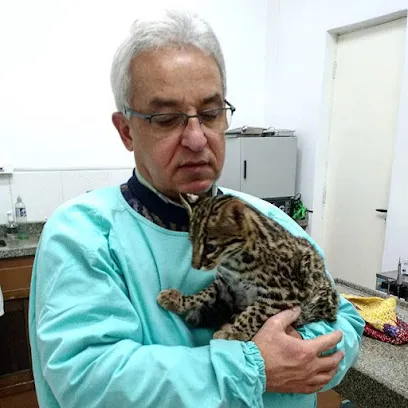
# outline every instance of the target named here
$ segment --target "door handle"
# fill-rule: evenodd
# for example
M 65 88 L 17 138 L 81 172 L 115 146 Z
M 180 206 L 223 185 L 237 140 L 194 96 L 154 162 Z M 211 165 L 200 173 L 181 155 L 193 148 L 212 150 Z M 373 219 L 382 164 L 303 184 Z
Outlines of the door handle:
M 387 209 L 376 209 L 377 212 L 383 213 L 387 213 Z
M 246 179 L 247 175 L 247 162 L 248 161 L 244 160 L 244 171 L 243 178 Z

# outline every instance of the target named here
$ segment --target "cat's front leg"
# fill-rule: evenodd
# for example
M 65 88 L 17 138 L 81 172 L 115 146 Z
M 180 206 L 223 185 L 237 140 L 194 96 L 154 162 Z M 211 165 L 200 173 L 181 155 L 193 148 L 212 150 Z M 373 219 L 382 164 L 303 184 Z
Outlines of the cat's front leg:
M 158 302 L 160 306 L 167 310 L 180 314 L 185 313 L 185 308 L 183 298 L 184 297 L 181 292 L 176 289 L 168 289 L 160 292 L 157 298 L 157 302 Z
M 269 317 L 279 312 L 281 310 L 276 308 L 257 302 L 247 307 L 243 312 L 236 316 L 232 324 L 227 324 L 213 334 L 213 339 L 221 339 L 234 340 L 249 341 L 258 331 Z
M 157 298 L 158 303 L 165 309 L 180 314 L 185 314 L 192 310 L 199 310 L 215 301 L 217 288 L 215 280 L 212 284 L 198 293 L 193 295 L 184 295 L 176 289 L 168 289 L 160 292 Z

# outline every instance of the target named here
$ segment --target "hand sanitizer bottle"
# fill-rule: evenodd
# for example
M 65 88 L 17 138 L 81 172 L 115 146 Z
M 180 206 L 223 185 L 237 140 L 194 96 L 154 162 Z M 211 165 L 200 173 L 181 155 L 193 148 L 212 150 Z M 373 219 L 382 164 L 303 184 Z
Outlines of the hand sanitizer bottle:
M 15 220 L 17 223 L 18 224 L 26 223 L 27 222 L 27 218 L 26 207 L 22 200 L 20 196 L 18 196 L 15 206 Z

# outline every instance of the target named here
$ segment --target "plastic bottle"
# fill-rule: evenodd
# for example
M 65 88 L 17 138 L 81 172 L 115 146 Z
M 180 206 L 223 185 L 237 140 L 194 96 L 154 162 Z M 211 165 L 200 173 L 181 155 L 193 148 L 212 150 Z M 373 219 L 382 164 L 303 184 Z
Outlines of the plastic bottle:
M 13 228 L 15 225 L 15 224 L 12 212 L 10 209 L 8 212 L 7 210 L 7 224 L 9 228 Z
M 20 196 L 18 196 L 15 206 L 15 220 L 17 223 L 18 224 L 26 223 L 27 221 L 27 216 L 26 207 L 22 200 Z
M 8 210 L 10 211 L 7 211 L 7 216 L 6 235 L 7 239 L 13 240 L 17 239 L 17 234 L 18 226 L 13 217 L 13 213 L 12 210 Z

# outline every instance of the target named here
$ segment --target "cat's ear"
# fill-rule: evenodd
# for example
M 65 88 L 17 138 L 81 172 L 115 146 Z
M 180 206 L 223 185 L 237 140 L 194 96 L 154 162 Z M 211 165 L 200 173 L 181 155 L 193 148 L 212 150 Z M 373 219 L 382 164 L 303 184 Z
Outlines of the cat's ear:
M 242 201 L 237 199 L 233 199 L 229 204 L 228 202 L 228 212 L 231 217 L 239 224 L 242 222 L 245 212 L 245 208 L 246 209 L 245 205 Z
M 237 198 L 234 198 L 229 201 L 225 203 L 224 211 L 226 216 L 225 219 L 231 228 L 232 224 L 236 229 L 241 229 L 243 225 L 246 209 L 245 203 Z
M 197 201 L 198 201 L 199 197 L 198 195 L 186 193 L 187 194 L 183 194 L 179 193 L 181 202 L 185 207 L 188 211 L 191 216 L 192 210 L 192 208 Z

